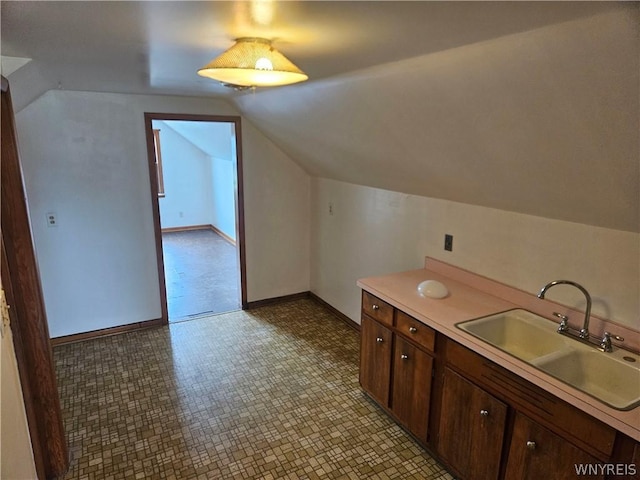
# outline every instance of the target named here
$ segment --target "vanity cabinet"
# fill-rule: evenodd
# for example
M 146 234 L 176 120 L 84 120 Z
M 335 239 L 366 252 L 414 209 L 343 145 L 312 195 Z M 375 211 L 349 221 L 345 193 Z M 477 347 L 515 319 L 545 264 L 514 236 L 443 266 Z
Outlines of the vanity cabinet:
M 464 479 L 497 479 L 516 480 L 548 478 L 561 479 L 576 478 L 576 464 L 591 465 L 607 463 L 612 456 L 616 433 L 614 429 L 452 340 L 446 339 L 442 360 L 445 364 L 441 400 L 439 429 L 436 450 L 443 460 Z M 585 478 L 604 478 L 600 476 L 589 476 Z
M 640 449 L 635 441 L 619 433 L 615 429 L 497 364 L 454 341 L 368 292 L 363 291 L 361 333 L 360 383 L 365 392 L 425 447 L 430 450 L 460 479 L 498 480 L 549 479 L 577 478 L 576 465 L 629 464 L 637 462 Z M 604 478 L 600 476 L 580 475 L 589 478 Z
M 593 465 L 601 463 L 595 457 L 576 447 L 562 438 L 522 414 L 518 413 L 516 417 L 508 457 L 505 480 L 537 480 L 543 478 L 550 478 L 550 473 L 553 473 L 553 478 L 559 480 L 575 479 L 578 475 L 576 469 L 580 466 Z M 602 479 L 604 475 L 588 475 L 584 474 L 579 477 L 594 479 Z
M 433 350 L 435 342 L 435 331 L 370 294 L 363 291 L 361 329 L 360 384 L 367 394 L 394 417 L 397 421 L 423 443 L 427 440 L 433 366 Z
M 362 316 L 361 325 L 360 371 L 359 376 L 361 387 L 377 402 L 386 408 L 389 404 L 389 394 L 391 367 L 392 341 L 392 331 L 366 316 Z
M 437 450 L 441 457 L 464 479 L 480 479 L 493 480 L 499 478 L 503 440 L 506 427 L 507 405 L 448 368 L 445 368 L 443 385 Z
M 417 437 L 421 439 L 427 438 L 433 362 L 433 358 L 428 354 L 405 340 L 400 336 L 396 336 L 393 363 L 393 379 L 391 409 L 401 424 Z

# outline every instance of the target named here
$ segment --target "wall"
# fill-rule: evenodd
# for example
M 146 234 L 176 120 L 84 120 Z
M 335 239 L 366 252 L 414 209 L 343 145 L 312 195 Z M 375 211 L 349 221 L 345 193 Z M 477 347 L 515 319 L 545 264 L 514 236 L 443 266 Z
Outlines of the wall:
M 237 115 L 237 111 L 226 102 L 201 98 L 114 94 L 51 90 L 16 114 L 17 131 L 28 201 L 50 332 L 55 337 L 159 318 L 161 314 L 143 112 Z M 243 122 L 247 284 L 248 301 L 309 290 L 309 176 L 248 122 Z M 58 217 L 58 227 L 46 227 L 45 213 L 54 211 Z M 12 85 L 12 90 L 19 90 L 20 85 Z
M 536 294 L 547 281 L 564 278 L 579 282 L 589 290 L 593 298 L 593 313 L 637 329 L 640 325 L 640 234 L 614 230 L 394 192 L 314 177 L 312 184 L 311 291 L 359 323 L 360 293 L 356 285 L 357 278 L 419 268 L 423 266 L 425 256 L 430 256 Z M 547 297 L 584 310 L 584 297 L 573 288 L 557 288 Z M 454 235 L 453 252 L 443 251 L 444 233 Z M 333 216 L 328 212 L 332 204 Z
M 235 202 L 236 188 L 235 173 L 236 165 L 234 160 L 212 157 L 212 188 L 213 200 L 212 204 L 213 208 L 211 224 L 232 239 L 236 241 L 236 211 Z
M 7 327 L 0 341 L 1 392 L 0 409 L 0 478 L 11 479 L 36 479 L 35 465 L 32 451 L 21 387 L 13 345 L 11 330 Z
M 271 298 L 309 290 L 310 247 L 310 176 L 297 165 L 292 169 L 290 159 L 275 144 L 261 135 L 251 123 L 244 121 L 242 128 L 243 138 L 258 136 L 260 141 L 243 143 L 243 153 L 245 214 L 246 236 L 255 240 L 250 244 L 247 240 L 247 254 L 261 259 L 261 268 L 254 268 L 251 275 L 247 275 L 248 289 L 253 292 L 261 292 L 252 297 L 258 299 Z M 260 208 L 246 208 L 247 205 L 260 205 Z
M 160 129 L 160 138 L 165 195 L 159 199 L 161 223 L 162 228 L 170 228 L 199 225 L 211 225 L 214 213 L 212 201 L 213 194 L 212 187 L 212 161 L 208 155 L 185 138 L 165 122 L 153 120 L 153 126 Z

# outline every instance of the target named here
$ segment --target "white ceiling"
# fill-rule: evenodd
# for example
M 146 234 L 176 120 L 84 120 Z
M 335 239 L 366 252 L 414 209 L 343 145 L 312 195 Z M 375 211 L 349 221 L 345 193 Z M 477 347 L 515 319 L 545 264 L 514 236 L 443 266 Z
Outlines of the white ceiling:
M 2 55 L 32 58 L 45 71 L 52 87 L 76 90 L 140 93 L 229 95 L 233 92 L 197 75 L 196 71 L 233 44 L 233 39 L 242 36 L 261 36 L 275 40 L 274 44 L 308 74 L 312 81 L 380 64 L 430 53 L 586 16 L 612 8 L 611 4 L 591 3 L 577 7 L 568 3 L 547 4 L 543 9 L 534 3 L 434 2 L 307 1 L 300 2 L 250 1 L 178 1 L 108 2 L 85 1 L 2 1 Z
M 326 1 L 276 2 L 259 0 L 230 2 L 2 2 L 1 55 L 34 59 L 9 77 L 18 108 L 49 89 L 168 94 L 224 97 L 312 175 L 416 194 L 635 232 L 640 231 L 639 10 L 639 2 L 429 2 Z M 195 71 L 232 44 L 238 36 L 261 36 L 274 39 L 274 44 L 311 77 L 303 84 L 248 93 L 235 92 L 197 75 Z

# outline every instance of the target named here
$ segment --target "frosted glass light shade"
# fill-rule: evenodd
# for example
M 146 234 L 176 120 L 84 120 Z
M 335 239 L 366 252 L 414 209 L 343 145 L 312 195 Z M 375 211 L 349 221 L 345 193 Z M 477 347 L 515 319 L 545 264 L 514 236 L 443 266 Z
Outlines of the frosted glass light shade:
M 258 38 L 239 38 L 234 45 L 197 72 L 199 75 L 217 80 L 225 84 L 247 87 L 260 86 L 276 86 L 292 84 L 307 80 L 308 76 L 272 46 L 269 40 Z

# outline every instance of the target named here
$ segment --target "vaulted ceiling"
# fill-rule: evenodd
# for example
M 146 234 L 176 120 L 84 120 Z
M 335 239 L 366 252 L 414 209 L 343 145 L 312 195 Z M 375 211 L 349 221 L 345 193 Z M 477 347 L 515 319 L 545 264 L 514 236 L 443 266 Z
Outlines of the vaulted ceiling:
M 224 97 L 311 174 L 381 188 L 628 231 L 640 232 L 640 217 L 639 4 L 603 2 L 278 2 L 258 0 L 241 2 L 2 2 L 2 56 L 33 59 L 9 77 L 19 108 L 49 89 L 168 94 Z M 266 36 L 311 77 L 306 84 L 237 93 L 196 75 L 195 71 L 225 49 L 239 36 Z

